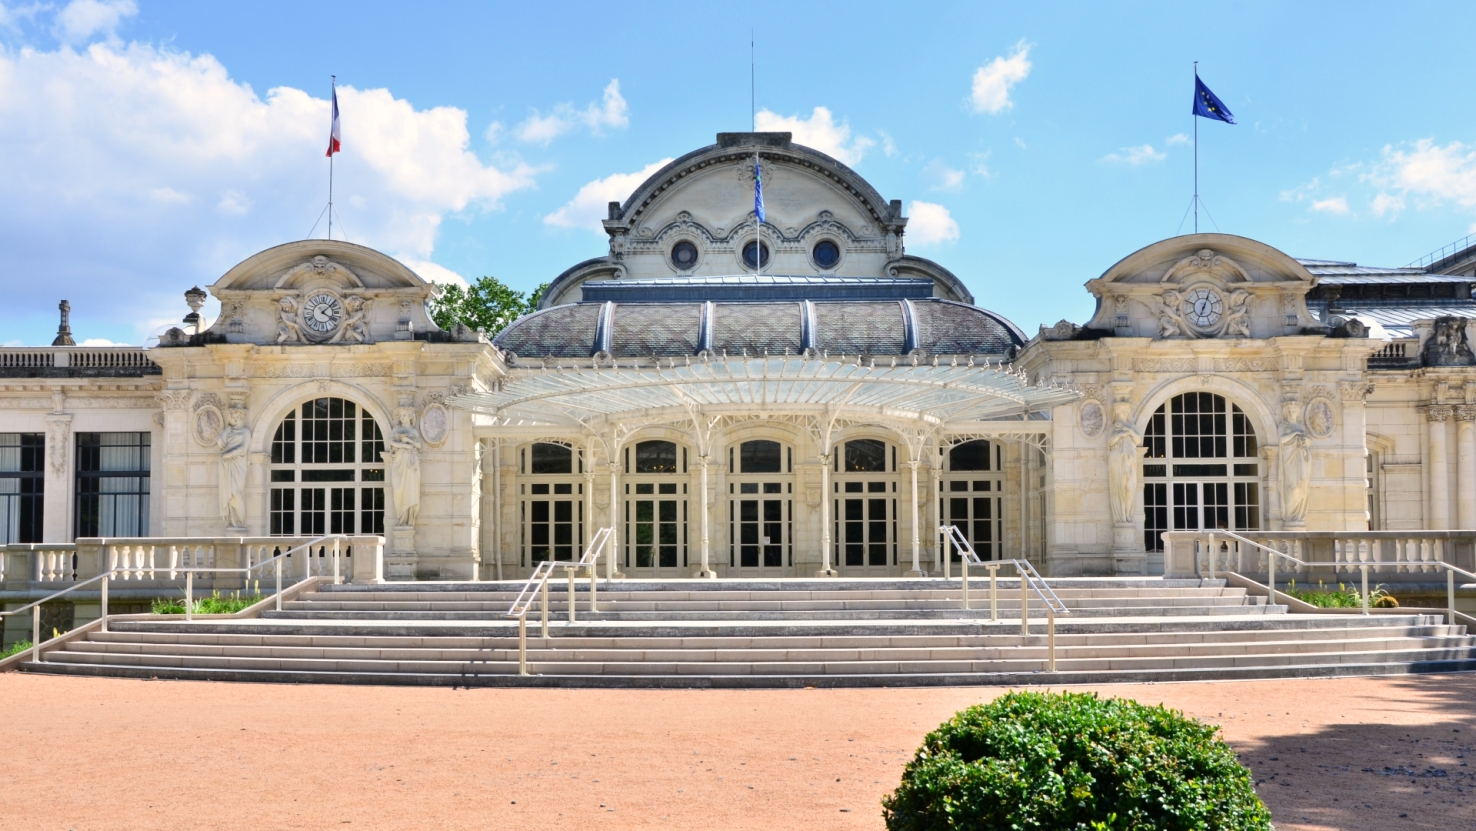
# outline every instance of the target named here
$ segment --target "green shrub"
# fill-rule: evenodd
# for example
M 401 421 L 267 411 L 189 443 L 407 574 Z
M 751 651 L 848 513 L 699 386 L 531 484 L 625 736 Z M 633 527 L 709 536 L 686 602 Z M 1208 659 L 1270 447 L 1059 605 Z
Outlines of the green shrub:
M 7 650 L 0 652 L 0 659 L 7 658 L 32 648 L 33 644 L 29 639 L 16 642 Z
M 885 822 L 891 831 L 931 831 L 941 829 L 1032 831 L 1137 831 L 1185 829 L 1252 831 L 1271 828 L 1270 814 L 1255 792 L 1249 771 L 1240 765 L 1233 750 L 1216 736 L 1217 729 L 1162 707 L 1148 707 L 1126 699 L 1100 699 L 1094 694 L 1016 692 L 960 712 L 929 735 L 904 772 L 899 788 L 883 800 Z
M 1354 587 L 1339 583 L 1336 591 L 1328 590 L 1324 583 L 1319 581 L 1319 590 L 1297 590 L 1295 581 L 1291 581 L 1283 592 L 1302 601 L 1321 608 L 1362 608 L 1362 594 Z M 1379 586 L 1368 593 L 1370 606 L 1382 608 L 1398 607 L 1397 601 Z
M 216 590 L 211 596 L 196 600 L 193 605 L 193 614 L 234 614 L 260 601 L 264 598 L 259 593 L 243 597 L 238 591 L 227 597 L 223 597 Z M 155 614 L 185 614 L 185 599 L 160 598 L 152 601 L 150 610 Z

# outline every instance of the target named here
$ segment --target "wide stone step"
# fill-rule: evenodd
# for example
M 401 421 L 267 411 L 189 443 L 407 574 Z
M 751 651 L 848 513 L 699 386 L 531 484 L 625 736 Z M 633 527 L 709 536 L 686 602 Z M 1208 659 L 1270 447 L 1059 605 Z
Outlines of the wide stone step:
M 1045 672 L 1048 664 L 1043 656 L 993 660 L 911 660 L 643 661 L 634 660 L 582 661 L 570 654 L 561 658 L 537 661 L 537 672 L 561 675 L 649 675 L 680 676 L 753 675 L 858 675 L 881 676 Z M 58 653 L 44 664 L 305 672 L 385 674 L 516 674 L 516 661 L 401 660 L 167 655 L 70 651 Z M 1265 653 L 1220 656 L 1057 659 L 1058 672 L 1115 672 L 1258 668 L 1344 664 L 1441 662 L 1467 662 L 1476 668 L 1476 647 L 1458 646 L 1392 650 Z
M 600 590 L 610 587 L 620 591 L 663 592 L 766 592 L 770 591 L 869 592 L 893 591 L 906 593 L 936 589 L 958 591 L 962 582 L 958 576 L 948 580 L 941 578 L 846 578 L 700 579 L 645 580 L 635 579 L 606 581 L 601 570 Z M 1126 590 L 1171 591 L 1227 588 L 1224 579 L 1168 579 L 1156 577 L 1115 578 L 1047 578 L 1045 582 L 1055 591 L 1097 589 L 1116 591 Z M 325 584 L 318 589 L 323 592 L 355 592 L 370 591 L 384 593 L 504 592 L 514 594 L 522 590 L 526 580 L 510 581 L 452 582 L 410 582 L 373 585 Z M 971 571 L 970 587 L 987 583 L 987 576 Z M 1014 586 L 1018 592 L 1018 578 L 1001 576 L 998 584 Z M 568 583 L 561 572 L 550 581 L 551 587 Z M 587 586 L 588 576 L 579 579 Z
M 21 665 L 24 670 L 54 674 L 274 683 L 322 683 L 469 687 L 474 686 L 624 688 L 767 688 L 908 686 L 1053 685 L 1365 676 L 1476 670 L 1476 661 L 1464 659 L 1436 659 L 1413 661 L 1374 660 L 1363 663 L 1349 662 L 1156 670 L 1019 672 L 869 674 L 676 675 L 558 674 L 537 666 L 533 675 L 521 676 L 508 672 L 395 673 L 325 672 L 46 663 Z
M 1045 659 L 1047 648 L 1038 635 L 1024 643 L 961 647 L 933 647 L 922 645 L 847 648 L 835 647 L 738 647 L 712 648 L 572 647 L 557 640 L 529 644 L 528 655 L 532 661 L 571 660 L 582 662 L 627 661 L 693 663 L 887 661 L 985 660 Z M 108 639 L 68 643 L 52 654 L 56 660 L 70 660 L 74 655 L 96 653 L 171 656 L 406 661 L 496 662 L 517 660 L 517 644 L 506 640 L 473 648 L 446 644 L 408 647 L 371 646 L 333 647 L 313 644 L 275 645 L 167 643 Z M 1264 654 L 1396 651 L 1438 648 L 1476 647 L 1476 638 L 1428 636 L 1328 640 L 1256 641 L 1221 643 L 1133 645 L 1058 644 L 1057 655 L 1059 660 L 1098 659 L 1219 657 Z
M 961 600 L 962 588 L 906 591 L 676 591 L 627 591 L 617 587 L 613 589 L 602 582 L 597 594 L 622 602 L 708 602 L 837 601 L 884 601 Z M 316 601 L 371 602 L 466 602 L 511 603 L 519 594 L 515 591 L 457 591 L 435 592 L 409 591 L 380 592 L 376 587 L 322 586 L 320 590 L 302 597 Z M 1246 590 L 1238 588 L 1203 588 L 1172 590 L 1157 587 L 1133 589 L 1060 589 L 1055 592 L 1063 601 L 1158 598 L 1245 598 Z M 550 598 L 567 598 L 567 583 L 561 579 L 550 582 Z M 1011 582 L 997 587 L 1000 596 L 1019 596 L 1018 582 Z M 988 596 L 988 583 L 975 581 L 970 584 L 970 596 Z M 576 587 L 576 594 L 580 599 L 588 596 L 588 581 L 580 581 Z
M 962 598 L 883 600 L 868 599 L 678 600 L 633 600 L 601 595 L 596 601 L 602 612 L 650 612 L 654 613 L 791 611 L 796 612 L 841 611 L 909 611 L 962 609 Z M 359 611 L 404 612 L 429 611 L 505 613 L 511 604 L 474 600 L 382 600 L 325 598 L 311 595 L 302 599 L 284 602 L 283 610 L 320 612 Z M 1193 610 L 1201 608 L 1245 605 L 1245 598 L 1164 596 L 1143 598 L 1075 598 L 1062 601 L 1072 611 L 1126 608 L 1156 608 Z M 549 596 L 549 609 L 568 609 L 568 594 Z M 1019 596 L 997 598 L 997 608 L 1019 610 Z M 970 599 L 971 608 L 989 608 L 988 596 L 975 594 Z M 588 595 L 575 597 L 576 610 L 588 607 Z M 1031 598 L 1030 609 L 1046 609 L 1044 601 Z

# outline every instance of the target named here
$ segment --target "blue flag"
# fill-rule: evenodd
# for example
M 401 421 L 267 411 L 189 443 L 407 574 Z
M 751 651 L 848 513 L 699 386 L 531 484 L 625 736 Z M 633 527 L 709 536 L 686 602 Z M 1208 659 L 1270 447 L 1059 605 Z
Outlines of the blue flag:
M 762 186 L 761 171 L 758 158 L 756 155 L 755 166 L 755 188 L 754 197 L 755 203 L 754 208 L 758 221 L 761 223 L 766 221 Z
M 1195 75 L 1195 94 L 1193 108 L 1193 114 L 1200 117 L 1222 121 L 1231 124 L 1235 124 L 1233 115 L 1218 97 Z

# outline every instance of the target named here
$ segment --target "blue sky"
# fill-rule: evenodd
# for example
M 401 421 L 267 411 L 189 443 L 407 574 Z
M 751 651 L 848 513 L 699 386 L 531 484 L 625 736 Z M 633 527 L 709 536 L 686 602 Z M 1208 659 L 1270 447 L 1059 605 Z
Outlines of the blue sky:
M 1467 105 L 1472 77 L 1459 34 L 1476 23 L 1476 5 L 1425 3 L 1043 3 L 1012 9 L 977 3 L 590 4 L 174 2 L 151 0 L 0 1 L 0 327 L 0 344 L 49 344 L 60 297 L 70 298 L 77 336 L 136 344 L 185 313 L 183 290 L 210 283 L 251 252 L 308 235 L 325 202 L 328 75 L 339 76 L 345 150 L 337 162 L 338 232 L 403 259 L 425 276 L 445 280 L 491 274 L 526 290 L 607 249 L 593 217 L 656 164 L 749 125 L 749 28 L 757 32 L 757 100 L 763 119 L 845 160 L 913 215 L 907 249 L 952 268 L 984 304 L 1029 330 L 1064 317 L 1082 323 L 1092 310 L 1082 284 L 1141 246 L 1190 229 L 1192 61 L 1240 124 L 1200 123 L 1201 228 L 1255 237 L 1294 255 L 1398 266 L 1465 235 L 1476 226 L 1476 137 Z

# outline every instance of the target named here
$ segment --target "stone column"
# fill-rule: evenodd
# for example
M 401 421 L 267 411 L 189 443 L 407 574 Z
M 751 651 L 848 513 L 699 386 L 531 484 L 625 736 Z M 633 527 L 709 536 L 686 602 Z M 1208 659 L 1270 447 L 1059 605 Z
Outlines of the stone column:
M 1463 405 L 1455 407 L 1455 414 L 1458 420 L 1457 455 L 1457 528 L 1464 530 L 1476 529 L 1476 405 Z
M 928 575 L 920 568 L 920 534 L 919 511 L 918 474 L 920 462 L 916 460 L 907 462 L 911 476 L 911 509 L 912 537 L 912 569 L 905 576 L 914 577 L 924 577 Z
M 46 416 L 46 436 L 42 542 L 66 542 L 72 540 L 75 529 L 70 521 L 74 490 L 72 472 L 73 468 L 71 450 L 74 443 L 71 414 L 54 412 Z
M 620 520 L 620 512 L 621 502 L 618 487 L 618 478 L 619 466 L 617 461 L 612 460 L 608 465 L 610 476 L 610 501 L 611 533 L 608 544 L 612 550 L 608 562 L 613 565 L 607 565 L 607 577 L 613 579 L 624 579 L 626 575 L 619 570 L 619 565 L 616 561 L 621 555 L 618 531 Z
M 839 573 L 832 567 L 831 560 L 832 547 L 831 534 L 830 507 L 832 496 L 830 491 L 829 476 L 832 455 L 831 451 L 820 454 L 822 491 L 821 500 L 821 508 L 822 568 L 813 575 L 819 577 L 836 577 Z
M 700 555 L 701 559 L 700 568 L 693 576 L 711 579 L 717 576 L 710 566 L 710 512 L 708 504 L 709 484 L 708 473 L 709 463 L 707 454 L 699 457 L 700 478 L 699 509 L 701 517 L 701 544 Z
M 1431 405 L 1426 410 L 1429 432 L 1429 445 L 1428 449 L 1430 490 L 1429 497 L 1431 531 L 1450 529 L 1449 462 L 1448 458 L 1447 423 L 1453 413 L 1450 405 Z

